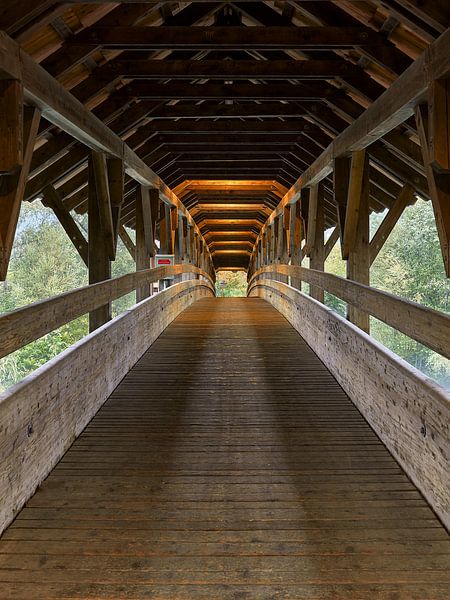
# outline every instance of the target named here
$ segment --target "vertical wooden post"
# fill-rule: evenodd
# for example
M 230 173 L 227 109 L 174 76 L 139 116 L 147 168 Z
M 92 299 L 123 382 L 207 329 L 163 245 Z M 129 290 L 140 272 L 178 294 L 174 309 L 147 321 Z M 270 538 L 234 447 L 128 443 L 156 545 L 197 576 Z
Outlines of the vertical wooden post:
M 354 247 L 357 233 L 357 225 L 359 217 L 360 205 L 363 198 L 363 194 L 368 194 L 368 160 L 366 150 L 359 150 L 352 153 L 349 183 L 345 218 L 345 222 L 342 234 L 342 255 L 344 259 L 348 259 L 350 250 Z
M 302 251 L 301 244 L 303 237 L 303 221 L 301 215 L 300 201 L 297 201 L 295 204 L 291 205 L 291 228 L 292 232 L 291 243 L 291 265 L 301 266 L 302 258 Z M 292 286 L 300 290 L 301 290 L 301 278 L 292 278 L 291 282 Z
M 117 243 L 119 232 L 121 214 L 124 197 L 124 164 L 122 159 L 116 158 L 107 159 L 107 170 L 108 184 L 111 206 L 113 236 L 114 248 L 114 257 L 117 250 Z
M 284 211 L 277 217 L 277 235 L 276 258 L 276 264 L 282 264 L 284 261 L 284 257 L 286 249 L 286 239 L 284 223 Z M 284 275 L 277 275 L 276 279 L 281 282 L 287 283 L 288 277 Z
M 135 258 L 136 262 L 136 270 L 141 270 L 150 268 L 151 257 L 154 256 L 154 241 L 152 220 L 150 192 L 155 191 L 141 185 L 137 190 L 136 201 L 136 254 Z M 147 284 L 136 290 L 136 301 L 139 302 L 151 295 L 151 285 Z
M 105 234 L 100 211 L 95 182 L 95 174 L 92 153 L 89 158 L 88 171 L 88 234 L 89 246 L 88 250 L 89 282 L 91 284 L 110 279 L 111 275 L 110 249 L 108 243 L 108 238 Z M 89 331 L 93 331 L 111 319 L 111 303 L 107 303 L 89 313 Z
M 171 254 L 171 239 L 170 216 L 170 209 L 165 203 L 161 203 L 160 206 L 159 233 L 160 248 L 159 251 L 160 254 Z
M 0 79 L 0 244 L 0 280 L 5 280 L 7 273 L 22 201 L 31 163 L 35 140 L 38 130 L 40 118 L 40 110 L 23 106 L 23 91 L 21 83 L 15 80 Z
M 369 162 L 367 152 L 363 160 L 360 164 L 361 171 L 358 174 L 358 179 L 361 183 L 358 187 L 359 198 L 357 203 L 353 198 L 353 206 L 357 205 L 357 215 L 352 217 L 351 221 L 355 230 L 351 232 L 347 229 L 349 236 L 347 240 L 353 240 L 347 247 L 348 254 L 347 267 L 347 278 L 362 284 L 369 285 L 370 281 L 370 260 L 369 237 Z M 364 331 L 369 332 L 369 315 L 365 312 L 353 307 L 349 303 L 348 308 L 348 319 Z M 346 227 L 349 223 L 348 212 L 347 210 Z
M 323 194 L 323 189 L 320 187 L 315 195 L 314 205 L 315 204 L 314 218 L 309 220 L 309 226 L 314 224 L 315 230 L 312 245 L 310 249 L 310 268 L 322 271 L 324 270 L 324 217 Z M 324 301 L 324 290 L 316 286 L 310 285 L 310 296 L 323 303 Z
M 337 219 L 340 234 L 341 248 L 341 254 L 343 251 L 343 237 L 345 229 L 345 224 L 347 205 L 348 193 L 350 178 L 350 159 L 347 157 L 339 157 L 334 160 L 334 169 L 333 174 L 334 186 L 334 199 L 336 207 Z
M 450 277 L 450 128 L 449 124 L 450 101 L 450 84 L 448 79 L 446 82 L 435 82 L 430 88 L 430 94 L 429 105 L 421 105 L 416 108 L 416 121 L 431 200 L 445 269 L 447 277 Z
M 270 236 L 270 262 L 272 265 L 275 261 L 276 238 L 276 225 L 277 219 L 274 219 L 269 228 Z
M 178 209 L 175 207 L 169 207 L 170 221 L 170 241 L 171 239 L 170 245 L 171 249 L 170 253 L 173 253 L 175 256 L 175 262 L 177 262 L 177 257 L 179 253 L 178 242 L 178 224 L 179 226 Z

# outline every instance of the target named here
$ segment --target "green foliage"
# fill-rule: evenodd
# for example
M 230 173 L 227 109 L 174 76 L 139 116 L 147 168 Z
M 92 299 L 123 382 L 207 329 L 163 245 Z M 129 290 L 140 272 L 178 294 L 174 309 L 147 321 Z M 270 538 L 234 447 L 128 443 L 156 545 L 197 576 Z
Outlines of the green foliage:
M 0 291 L 0 313 L 10 311 L 38 300 L 56 295 L 88 284 L 88 275 L 86 267 L 52 212 L 36 201 L 31 204 L 23 204 L 7 280 Z M 83 337 L 88 333 L 88 317 L 86 315 L 67 324 L 55 331 L 0 360 L 0 391 L 14 384 Z M 117 276 L 135 270 L 134 262 L 119 240 L 117 258 L 113 266 L 113 275 Z M 113 314 L 118 314 L 134 303 L 134 293 L 117 300 L 113 305 Z M 87 216 L 74 216 L 80 226 L 86 232 L 87 224 Z
M 375 287 L 443 312 L 449 312 L 450 284 L 446 278 L 431 203 L 419 199 L 414 205 L 407 208 L 399 220 L 371 268 L 371 285 Z M 376 319 L 371 318 L 371 335 L 388 348 L 417 368 L 446 386 L 450 386 L 450 361 L 433 352 L 427 348 Z M 345 277 L 345 265 L 340 256 L 340 247 L 338 242 L 326 262 L 326 271 Z M 345 317 L 346 311 L 346 303 L 326 293 L 326 304 Z M 385 213 L 371 215 L 371 234 L 375 232 Z
M 88 284 L 87 269 L 51 211 L 37 202 L 23 205 L 7 281 L 0 290 L 0 312 L 6 312 L 35 301 Z M 445 312 L 449 312 L 450 288 L 444 272 L 431 204 L 420 200 L 415 205 L 406 209 L 371 269 L 371 285 Z M 21 349 L 0 361 L 0 390 L 15 383 L 84 336 L 88 330 L 88 319 L 85 315 Z M 449 361 L 372 317 L 371 332 L 374 337 L 397 354 L 441 383 L 450 387 L 450 372 Z M 216 288 L 218 296 L 245 296 L 247 288 L 246 273 L 222 271 L 218 273 Z M 119 239 L 117 257 L 112 267 L 113 277 L 133 271 L 135 267 L 133 260 Z M 345 277 L 345 264 L 341 258 L 339 242 L 327 258 L 326 271 Z M 113 302 L 113 314 L 117 315 L 134 304 L 136 295 L 132 293 Z M 326 304 L 345 317 L 346 304 L 327 292 L 325 298 Z M 384 215 L 373 214 L 371 218 L 371 229 L 373 234 Z M 87 230 L 87 216 L 74 215 L 82 230 Z M 307 292 L 307 286 L 303 283 L 303 290 Z
M 241 271 L 220 271 L 217 273 L 216 288 L 216 293 L 217 297 L 245 297 L 247 292 L 247 276 L 245 272 Z

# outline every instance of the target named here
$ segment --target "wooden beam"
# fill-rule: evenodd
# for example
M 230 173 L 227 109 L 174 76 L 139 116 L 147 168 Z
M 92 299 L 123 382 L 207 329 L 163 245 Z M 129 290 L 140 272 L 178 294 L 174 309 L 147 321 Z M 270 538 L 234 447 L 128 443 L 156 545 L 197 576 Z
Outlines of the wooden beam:
M 106 157 L 104 153 L 92 151 L 92 169 L 94 182 L 89 182 L 90 185 L 94 184 L 96 188 L 96 196 L 98 204 L 98 208 L 101 224 L 101 228 L 103 233 L 108 254 L 111 261 L 115 259 L 116 240 L 115 239 L 115 228 L 113 220 L 110 195 L 108 174 Z
M 239 50 L 243 49 L 266 50 L 345 48 L 351 48 L 358 46 L 380 45 L 383 41 L 377 33 L 354 27 L 295 27 L 237 27 L 231 26 L 199 27 L 144 27 L 140 26 L 128 27 L 115 26 L 111 28 L 99 28 L 91 27 L 88 32 L 77 35 L 74 43 L 78 45 L 102 46 L 103 48 L 153 50 L 163 49 L 182 50 Z
M 129 371 L 168 325 L 184 310 L 197 300 L 214 295 L 213 286 L 208 280 L 187 281 L 125 312 L 104 328 L 74 345 L 5 393 L 0 404 L 0 419 L 3 428 L 5 423 L 11 424 L 2 432 L 1 462 L 2 466 L 0 517 L 0 533 L 6 528 L 26 501 L 32 496 L 41 483 Z M 183 269 L 195 269 L 190 265 L 184 265 Z M 56 315 L 62 314 L 63 310 L 59 306 Z M 59 414 L 58 424 L 54 422 Z
M 436 226 L 440 243 L 446 274 L 450 278 L 450 171 L 436 171 L 436 164 L 432 162 L 432 157 L 429 147 L 429 135 L 430 127 L 427 106 L 419 105 L 416 110 L 416 121 L 427 175 L 428 185 L 434 211 Z M 440 127 L 436 119 L 434 122 L 435 128 Z M 449 121 L 442 120 L 440 126 L 442 126 Z M 440 157 L 439 160 L 445 160 L 445 155 Z M 437 156 L 438 149 L 435 149 L 434 156 Z M 439 135 L 436 131 L 434 135 Z
M 174 105 L 160 104 L 149 112 L 149 116 L 160 119 L 211 119 L 220 118 L 239 119 L 247 117 L 273 118 L 278 117 L 300 117 L 306 114 L 306 108 L 301 105 L 284 104 L 280 102 L 266 102 L 262 103 L 231 104 L 178 104 Z M 318 104 L 310 103 L 308 108 L 313 110 Z
M 16 0 L 13 2 L 6 2 L 1 6 L 0 15 L 1 28 L 9 33 L 13 33 L 24 27 L 30 22 L 38 17 L 43 12 L 52 7 L 56 2 L 56 0 L 34 0 L 32 4 L 30 4 L 29 0 Z
M 438 31 L 441 32 L 445 31 L 446 27 L 450 26 L 450 16 L 448 3 L 444 0 L 398 0 L 398 3 L 406 8 L 411 14 L 415 15 L 420 19 Z
M 103 228 L 103 222 L 98 201 L 95 174 L 94 159 L 94 153 L 92 153 L 89 159 L 89 183 L 88 206 L 88 235 L 89 249 L 88 254 L 89 276 L 89 283 L 94 284 L 111 278 L 111 268 L 110 255 L 106 237 Z M 107 303 L 89 312 L 89 331 L 91 332 L 104 324 L 112 318 L 111 303 Z
M 19 101 L 21 95 L 17 96 L 17 86 L 13 85 L 14 92 L 11 96 L 8 90 L 6 97 L 0 95 L 0 102 L 7 101 L 3 108 L 15 113 L 11 122 L 5 113 L 3 133 L 4 138 L 0 139 L 0 146 L 5 143 L 2 153 L 3 157 L 2 161 L 3 166 L 12 170 L 0 176 L 0 198 L 1 202 L 0 219 L 0 280 L 6 279 L 10 259 L 22 201 L 28 176 L 34 145 L 40 122 L 40 110 L 29 107 L 11 105 L 12 97 Z M 11 141 L 10 137 L 18 136 L 18 140 Z M 22 116 L 18 117 L 17 110 L 21 116 L 23 111 L 23 127 L 22 123 Z M 8 126 L 12 126 L 8 134 L 7 130 Z
M 301 245 L 303 237 L 303 220 L 301 216 L 301 210 L 300 201 L 298 201 L 293 205 L 295 208 L 295 217 L 294 236 L 292 253 L 291 260 L 291 265 L 300 266 L 302 261 L 302 250 Z M 301 278 L 295 277 L 291 277 L 291 282 L 292 286 L 300 290 L 301 290 Z M 291 219 L 293 216 L 291 212 Z
M 363 188 L 368 177 L 368 157 L 365 150 L 360 150 L 352 153 L 348 193 L 346 205 L 346 212 L 344 228 L 342 239 L 342 255 L 344 259 L 348 259 L 349 253 L 354 247 L 357 234 L 357 229 L 359 221 L 359 214 Z
M 308 221 L 306 241 L 304 252 L 305 256 L 309 256 L 316 243 L 316 236 L 319 235 L 317 223 L 319 200 L 319 184 L 310 187 L 308 211 Z
M 64 204 L 57 190 L 51 184 L 43 190 L 43 204 L 51 208 L 84 262 L 88 267 L 88 243 L 81 231 Z
M 23 140 L 24 136 L 23 127 L 23 89 L 20 81 L 13 79 L 0 79 L 0 112 L 2 116 L 0 120 L 0 175 L 8 174 L 9 175 L 16 173 L 21 167 L 23 163 Z
M 138 271 L 150 268 L 150 261 L 152 256 L 154 256 L 154 244 L 152 224 L 151 206 L 150 199 L 149 189 L 142 186 L 137 190 L 136 203 L 136 221 L 135 225 L 136 235 L 136 270 Z M 146 284 L 136 290 L 136 302 L 139 302 L 151 295 L 150 285 Z
M 108 185 L 111 207 L 112 225 L 112 229 L 114 245 L 114 257 L 116 252 L 122 206 L 124 199 L 124 175 L 125 177 L 123 159 L 118 158 L 107 159 L 107 169 Z
M 341 252 L 343 247 L 343 240 L 342 238 L 344 233 L 347 207 L 347 202 L 349 190 L 351 160 L 347 157 L 338 157 L 334 159 L 333 182 L 334 201 L 336 206 L 337 218 L 339 226 L 338 232 L 339 231 L 341 239 Z
M 123 225 L 119 225 L 118 231 L 118 235 L 119 235 L 123 243 L 127 249 L 133 260 L 135 260 L 136 254 L 136 247 L 133 241 Z
M 261 271 L 260 275 L 271 272 L 300 277 L 309 284 L 317 286 L 361 310 L 364 310 L 376 318 L 445 357 L 450 359 L 450 315 L 430 308 L 384 291 L 331 274 L 302 267 L 275 265 L 270 265 Z M 254 281 L 250 281 L 251 286 Z
M 353 153 L 346 221 L 347 232 L 344 236 L 344 244 L 346 244 L 347 268 L 347 278 L 365 285 L 369 285 L 370 281 L 369 229 L 369 163 L 367 154 L 364 150 Z M 348 317 L 350 321 L 368 333 L 370 328 L 369 314 L 351 305 L 348 308 Z M 357 195 L 357 199 L 351 196 L 353 194 Z
M 340 224 L 336 225 L 331 234 L 327 240 L 324 247 L 324 260 L 326 260 L 336 244 L 340 237 L 340 229 L 339 225 Z
M 124 161 L 125 172 L 133 179 L 146 186 L 157 188 L 163 201 L 179 208 L 194 227 L 195 224 L 183 205 L 172 191 L 126 143 L 79 101 L 5 33 L 0 30 L 0 71 L 10 78 L 20 80 L 24 90 L 24 98 L 27 103 L 40 109 L 46 119 L 90 148 L 107 154 L 108 158 L 118 158 Z
M 401 190 L 392 206 L 389 210 L 373 236 L 369 246 L 370 258 L 370 265 L 372 265 L 396 224 L 407 206 L 412 203 L 414 196 L 414 190 L 410 185 L 406 184 Z
M 448 509 L 448 466 L 444 457 L 449 441 L 447 425 L 450 419 L 449 398 L 448 392 L 389 351 L 375 340 L 353 327 L 335 312 L 290 288 L 275 281 L 266 281 L 252 292 L 256 295 L 273 304 L 293 326 L 322 361 L 371 426 L 406 472 L 428 500 L 448 529 L 450 525 Z
M 328 100 L 344 95 L 341 91 L 334 87 L 324 87 L 320 84 L 314 82 L 306 84 L 293 85 L 289 83 L 273 83 L 269 85 L 245 83 L 222 84 L 218 83 L 192 84 L 188 85 L 176 81 L 164 84 L 158 84 L 137 80 L 120 89 L 117 93 L 119 97 L 159 100 L 181 99 L 186 100 L 216 100 L 231 99 L 254 100 L 267 100 L 271 101 L 278 100 Z
M 302 174 L 284 197 L 267 222 L 267 227 L 275 216 L 286 204 L 294 202 L 299 198 L 302 188 L 317 183 L 330 174 L 333 168 L 335 158 L 348 155 L 349 152 L 365 148 L 413 115 L 417 104 L 425 100 L 430 81 L 444 78 L 450 73 L 450 54 L 448 50 L 450 43 L 450 29 L 448 29 L 420 55 L 413 64 L 392 83 L 390 87 L 361 114 L 356 120 L 337 136 L 313 163 Z
M 261 121 L 243 121 L 236 119 L 225 119 L 214 121 L 204 119 L 197 121 L 190 119 L 185 119 L 178 121 L 163 119 L 154 119 L 145 126 L 147 132 L 156 132 L 166 137 L 169 142 L 172 136 L 175 137 L 179 135 L 185 136 L 191 134 L 206 134 L 213 135 L 245 133 L 266 134 L 270 133 L 285 134 L 298 134 L 303 131 L 308 131 L 311 126 L 305 119 L 299 119 L 288 121 L 282 121 L 278 119 L 268 119 Z
M 311 211 L 312 204 L 315 204 L 314 215 L 308 219 L 308 229 L 310 226 L 314 227 L 314 235 L 310 243 L 310 267 L 316 270 L 323 271 L 325 259 L 324 250 L 324 217 L 323 190 L 319 190 L 319 185 L 311 187 L 310 202 L 309 206 Z M 311 284 L 309 293 L 311 297 L 323 303 L 324 301 L 324 290 Z M 317 188 L 317 192 L 313 193 L 314 188 Z M 314 195 L 317 198 L 314 200 Z
M 96 71 L 96 75 L 107 81 L 111 81 L 119 77 L 127 77 L 135 79 L 225 79 L 292 79 L 326 79 L 346 75 L 354 75 L 357 68 L 354 64 L 344 60 L 244 60 L 235 61 L 202 59 L 204 60 L 148 60 L 110 61 Z

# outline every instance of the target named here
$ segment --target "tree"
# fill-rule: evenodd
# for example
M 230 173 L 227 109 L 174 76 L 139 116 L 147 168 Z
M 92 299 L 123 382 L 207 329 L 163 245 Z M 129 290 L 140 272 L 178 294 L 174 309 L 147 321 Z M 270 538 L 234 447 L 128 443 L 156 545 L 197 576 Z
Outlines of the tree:
M 220 271 L 217 273 L 216 290 L 216 295 L 219 297 L 245 297 L 247 292 L 247 277 L 245 271 Z
M 23 205 L 9 269 L 8 277 L 0 294 L 0 313 L 10 311 L 38 300 L 56 295 L 88 284 L 88 273 L 85 265 L 51 210 L 45 207 L 39 201 Z M 88 316 L 84 315 L 11 354 L 0 361 L 0 390 L 9 387 L 86 335 L 88 331 Z M 135 270 L 134 262 L 119 239 L 117 257 L 112 269 L 114 277 Z M 135 303 L 134 293 L 117 300 L 113 305 L 114 314 L 118 314 Z M 87 217 L 75 215 L 78 224 L 86 231 Z
M 431 203 L 418 198 L 414 205 L 408 207 L 400 218 L 371 268 L 371 285 L 407 299 L 444 312 L 449 311 L 450 283 L 446 278 Z M 391 350 L 417 368 L 446 386 L 450 386 L 450 361 L 437 354 L 415 341 L 376 319 L 371 318 L 371 335 Z M 345 278 L 345 263 L 341 260 L 339 242 L 333 250 L 326 263 L 326 270 Z M 346 311 L 346 303 L 326 293 L 326 304 L 345 317 Z M 385 213 L 378 214 L 371 214 L 371 234 L 373 234 L 384 217 Z

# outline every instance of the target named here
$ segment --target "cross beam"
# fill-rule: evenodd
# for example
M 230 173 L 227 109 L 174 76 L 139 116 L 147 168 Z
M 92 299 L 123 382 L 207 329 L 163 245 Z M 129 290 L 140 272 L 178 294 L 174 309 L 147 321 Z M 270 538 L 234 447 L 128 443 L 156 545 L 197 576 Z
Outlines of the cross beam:
M 133 27 L 119 27 L 110 28 L 91 28 L 85 33 L 80 33 L 74 41 L 77 45 L 100 46 L 107 48 L 122 49 L 158 50 L 158 49 L 189 50 L 205 49 L 210 50 L 239 50 L 243 49 L 270 50 L 297 49 L 335 49 L 352 48 L 356 46 L 375 46 L 385 43 L 376 32 L 370 32 L 363 28 L 353 27 L 298 27 L 294 26 L 278 27 L 236 27 L 232 26 L 220 27 L 189 27 L 175 26 L 170 28 L 137 26 Z M 70 44 L 70 39 L 66 42 Z

